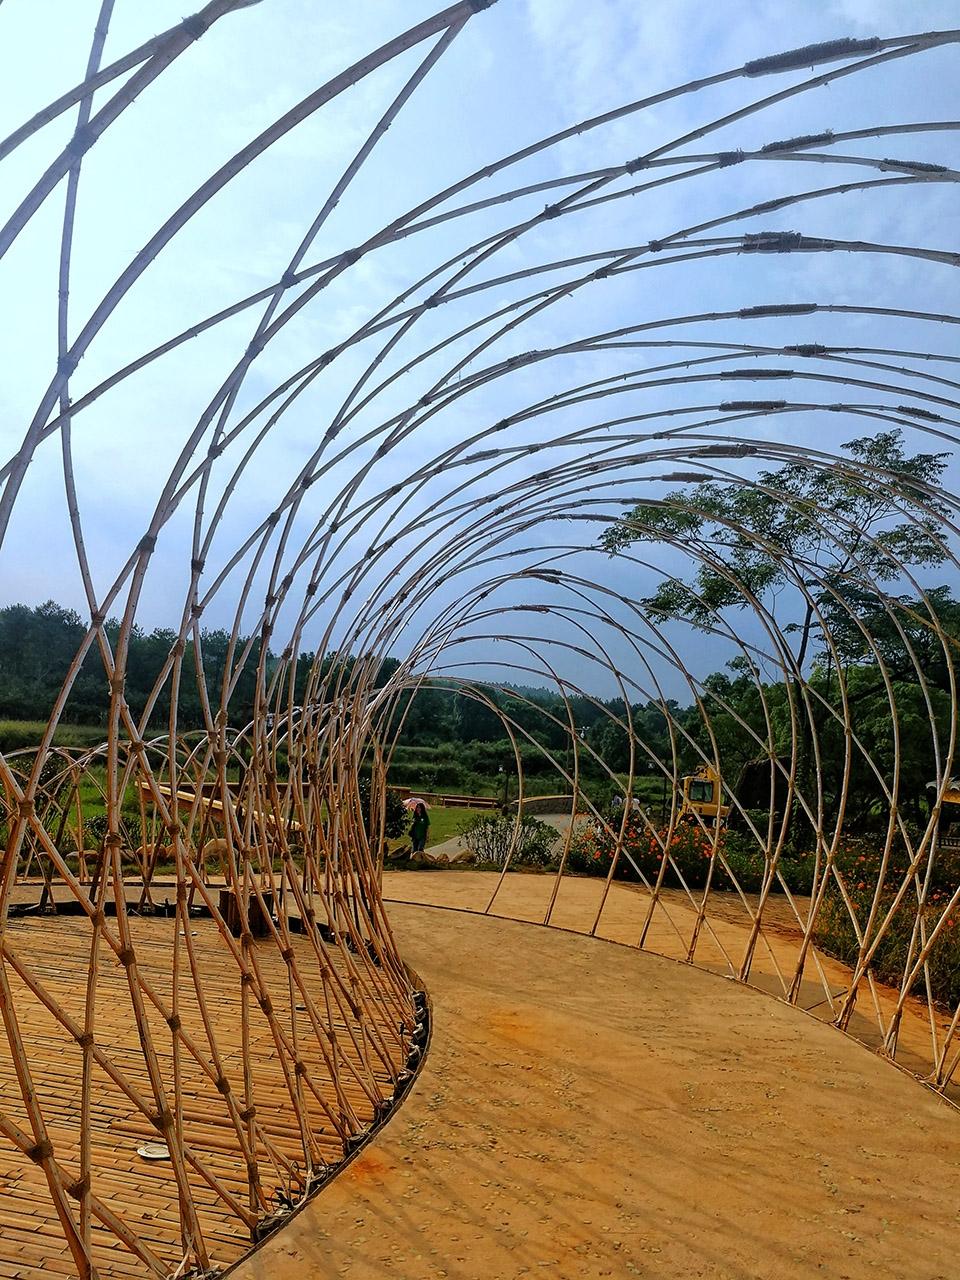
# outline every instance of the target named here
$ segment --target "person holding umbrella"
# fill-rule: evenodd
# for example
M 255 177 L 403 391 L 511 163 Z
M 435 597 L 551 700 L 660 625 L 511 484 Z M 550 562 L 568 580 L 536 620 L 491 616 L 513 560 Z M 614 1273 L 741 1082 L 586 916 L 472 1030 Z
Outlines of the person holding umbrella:
M 412 811 L 412 817 L 410 831 L 412 849 L 411 858 L 423 853 L 429 828 L 429 819 L 426 803 L 418 798 L 412 798 L 404 802 Z

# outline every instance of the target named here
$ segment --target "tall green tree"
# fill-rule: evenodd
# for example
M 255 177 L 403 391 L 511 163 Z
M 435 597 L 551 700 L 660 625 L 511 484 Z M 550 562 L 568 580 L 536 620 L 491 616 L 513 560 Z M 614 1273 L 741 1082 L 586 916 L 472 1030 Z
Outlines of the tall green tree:
M 783 631 L 797 636 L 795 656 L 799 669 L 809 659 L 816 634 L 816 605 L 831 603 L 831 589 L 842 589 L 852 577 L 886 583 L 898 579 L 901 564 L 910 567 L 939 565 L 946 557 L 937 537 L 945 507 L 928 492 L 939 484 L 949 455 L 941 453 L 906 454 L 901 431 L 891 430 L 843 444 L 850 468 L 826 468 L 807 461 L 791 462 L 778 469 L 761 471 L 753 483 L 722 485 L 708 481 L 668 493 L 663 500 L 636 505 L 603 535 L 602 543 L 612 554 L 637 542 L 679 542 L 704 555 L 691 583 L 669 577 L 643 603 L 655 619 L 683 618 L 706 631 L 714 625 L 714 610 L 747 607 L 750 595 L 768 603 L 786 587 L 806 583 L 811 599 L 799 593 Z

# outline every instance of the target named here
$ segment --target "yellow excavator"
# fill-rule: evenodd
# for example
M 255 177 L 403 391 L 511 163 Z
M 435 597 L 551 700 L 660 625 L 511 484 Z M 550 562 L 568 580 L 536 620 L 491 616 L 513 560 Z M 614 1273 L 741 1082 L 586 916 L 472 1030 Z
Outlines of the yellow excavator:
M 730 806 L 723 803 L 721 778 L 710 765 L 702 765 L 692 774 L 681 778 L 680 813 L 681 820 L 694 821 L 698 816 L 705 824 L 715 822 L 718 818 L 721 823 L 725 821 L 729 812 Z

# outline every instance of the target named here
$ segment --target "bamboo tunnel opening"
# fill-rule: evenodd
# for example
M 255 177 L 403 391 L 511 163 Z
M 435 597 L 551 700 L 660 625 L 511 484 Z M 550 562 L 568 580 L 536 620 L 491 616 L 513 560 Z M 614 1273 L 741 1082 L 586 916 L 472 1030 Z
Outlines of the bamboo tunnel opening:
M 249 0 L 221 0 L 110 62 L 103 59 L 113 3 L 101 0 L 84 78 L 0 141 L 0 164 L 46 144 L 45 162 L 0 225 L 0 271 L 14 270 L 55 222 L 46 257 L 58 265 L 55 357 L 12 376 L 23 418 L 0 469 L 0 550 L 12 572 L 32 545 L 44 572 L 69 575 L 70 607 L 0 605 L 45 702 L 33 739 L 0 752 L 1 1275 L 204 1276 L 237 1260 L 323 1185 L 402 1100 L 426 1051 L 430 1009 L 391 932 L 388 898 L 446 902 L 608 937 L 760 987 L 856 1036 L 951 1100 L 960 1101 L 960 862 L 956 663 L 960 629 L 956 448 L 960 424 L 954 248 L 935 234 L 960 175 L 960 121 L 888 110 L 884 86 L 956 83 L 957 31 L 837 40 L 749 60 L 529 137 L 516 121 L 473 173 L 434 89 L 506 21 L 497 5 L 461 0 L 391 39 L 292 103 L 187 194 L 170 195 L 139 249 L 70 285 L 88 200 L 135 103 L 202 72 L 197 53 L 263 15 Z M 288 162 L 283 248 L 187 291 L 178 253 L 202 227 L 257 229 L 243 182 Z M 299 166 L 296 138 L 356 109 L 356 149 L 318 161 L 322 195 Z M 406 821 L 419 800 L 456 817 L 437 846 L 407 848 Z M 173 324 L 136 327 L 158 290 L 184 290 Z M 35 519 L 48 503 L 61 541 L 45 560 Z M 391 147 L 416 110 L 415 166 Z M 35 276 L 18 276 L 27 325 Z

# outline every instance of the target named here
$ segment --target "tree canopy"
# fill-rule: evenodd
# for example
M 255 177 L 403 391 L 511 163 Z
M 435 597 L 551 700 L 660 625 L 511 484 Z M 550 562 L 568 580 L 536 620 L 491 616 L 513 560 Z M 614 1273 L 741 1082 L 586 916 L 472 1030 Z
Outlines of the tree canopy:
M 895 429 L 844 443 L 847 465 L 829 466 L 795 460 L 775 470 L 762 470 L 755 480 L 722 484 L 708 480 L 634 507 L 602 535 L 602 544 L 613 554 L 637 542 L 662 542 L 685 547 L 699 562 L 691 583 L 668 577 L 643 604 L 654 621 L 682 618 L 707 631 L 714 627 L 718 610 L 749 607 L 751 599 L 770 599 L 785 586 L 796 588 L 795 614 L 782 629 L 799 637 L 796 656 L 800 668 L 809 655 L 817 608 L 828 608 L 834 617 L 843 606 L 836 597 L 858 604 L 857 582 L 861 596 L 872 595 L 865 584 L 894 582 L 909 568 L 938 565 L 946 558 L 939 534 L 945 509 L 934 493 L 950 456 L 944 453 L 906 454 L 902 433 Z

